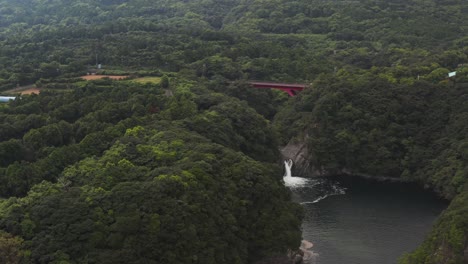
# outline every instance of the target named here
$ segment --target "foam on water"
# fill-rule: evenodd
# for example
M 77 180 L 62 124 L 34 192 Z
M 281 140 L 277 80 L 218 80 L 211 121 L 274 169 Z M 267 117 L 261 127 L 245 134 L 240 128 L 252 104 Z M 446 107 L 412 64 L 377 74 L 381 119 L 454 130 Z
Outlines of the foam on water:
M 311 204 L 316 203 L 330 196 L 339 195 L 345 194 L 346 189 L 340 186 L 336 183 L 331 184 L 324 184 L 328 181 L 321 179 L 314 179 L 298 177 L 292 176 L 291 170 L 294 162 L 290 159 L 284 161 L 285 170 L 285 174 L 283 178 L 285 185 L 290 188 L 295 190 L 295 192 L 301 192 L 304 188 L 309 189 L 314 189 L 315 196 L 312 201 L 301 202 L 301 204 Z
M 300 177 L 293 177 L 291 174 L 291 170 L 293 163 L 291 159 L 284 161 L 285 167 L 285 171 L 286 171 L 284 176 L 283 179 L 285 183 L 285 186 L 295 188 L 302 187 L 306 187 L 309 183 L 309 179 Z

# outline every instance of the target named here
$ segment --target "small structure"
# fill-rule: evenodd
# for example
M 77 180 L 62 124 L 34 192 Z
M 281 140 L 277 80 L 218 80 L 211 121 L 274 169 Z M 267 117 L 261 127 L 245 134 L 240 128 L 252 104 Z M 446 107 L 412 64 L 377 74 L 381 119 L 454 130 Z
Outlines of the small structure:
M 98 75 L 100 73 L 100 69 L 99 69 L 96 64 L 96 67 L 88 67 L 87 71 L 87 75 Z
M 14 100 L 15 98 L 16 97 L 6 96 L 0 96 L 0 103 L 5 103 L 11 101 L 9 100 Z

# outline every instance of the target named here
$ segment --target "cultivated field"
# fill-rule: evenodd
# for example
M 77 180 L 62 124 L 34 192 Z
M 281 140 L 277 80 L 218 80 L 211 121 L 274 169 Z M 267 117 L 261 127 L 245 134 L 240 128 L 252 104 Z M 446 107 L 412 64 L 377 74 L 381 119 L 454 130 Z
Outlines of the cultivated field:
M 157 84 L 160 83 L 161 79 L 161 77 L 140 77 L 142 78 L 137 78 L 133 80 L 133 81 L 143 84 L 149 83 L 153 84 Z

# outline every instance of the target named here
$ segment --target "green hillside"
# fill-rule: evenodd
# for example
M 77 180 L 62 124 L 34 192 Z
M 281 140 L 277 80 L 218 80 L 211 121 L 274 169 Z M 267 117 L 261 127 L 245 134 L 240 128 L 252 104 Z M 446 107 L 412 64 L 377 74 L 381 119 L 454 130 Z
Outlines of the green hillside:
M 301 209 L 290 201 L 289 191 L 282 185 L 279 147 L 291 141 L 302 141 L 309 147 L 308 163 L 328 173 L 345 172 L 415 181 L 452 201 L 420 248 L 401 259 L 401 263 L 464 263 L 468 241 L 468 103 L 468 2 L 461 0 L 384 0 L 330 1 L 314 0 L 284 1 L 240 0 L 236 1 L 120 0 L 0 0 L 0 93 L 19 86 L 35 84 L 43 90 L 39 95 L 24 95 L 12 102 L 0 105 L 0 226 L 0 263 L 251 263 L 267 257 L 282 255 L 299 245 Z M 293 99 L 278 91 L 248 89 L 247 80 L 257 80 L 305 83 L 311 86 Z M 108 79 L 85 81 L 77 77 L 93 72 L 128 76 L 127 80 L 117 81 Z M 448 73 L 455 71 L 457 76 L 448 79 Z

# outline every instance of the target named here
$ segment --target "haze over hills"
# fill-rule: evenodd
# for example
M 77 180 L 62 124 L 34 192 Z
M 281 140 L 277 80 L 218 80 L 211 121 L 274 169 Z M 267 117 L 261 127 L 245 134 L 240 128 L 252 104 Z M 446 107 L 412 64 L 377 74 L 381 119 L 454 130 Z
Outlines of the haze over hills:
M 282 186 L 279 147 L 290 143 L 303 145 L 307 151 L 302 169 L 307 175 L 345 173 L 387 177 L 418 182 L 452 201 L 423 244 L 415 252 L 401 258 L 401 263 L 465 263 L 468 242 L 468 97 L 468 2 L 461 0 L 262 1 L 258 0 L 220 1 L 135 0 L 129 1 L 110 0 L 90 1 L 0 0 L 0 94 L 17 95 L 10 89 L 33 84 L 42 90 L 39 95 L 24 95 L 7 104 L 0 103 L 0 197 L 1 252 L 0 263 L 249 263 L 284 253 L 299 246 L 301 209 L 290 201 L 290 193 Z M 293 99 L 278 91 L 250 89 L 247 80 L 306 83 L 310 86 Z M 126 80 L 83 81 L 79 76 L 94 73 L 126 76 Z M 448 79 L 449 72 L 457 73 Z

